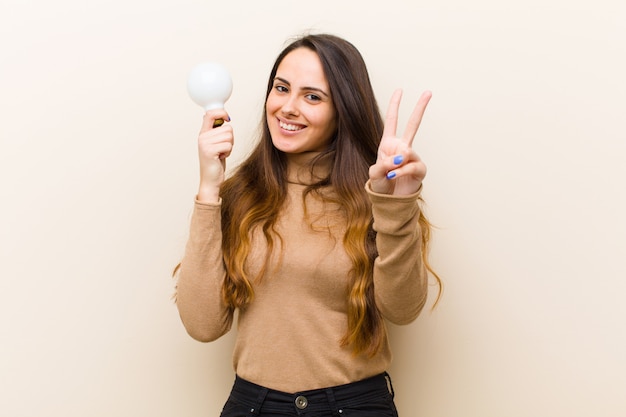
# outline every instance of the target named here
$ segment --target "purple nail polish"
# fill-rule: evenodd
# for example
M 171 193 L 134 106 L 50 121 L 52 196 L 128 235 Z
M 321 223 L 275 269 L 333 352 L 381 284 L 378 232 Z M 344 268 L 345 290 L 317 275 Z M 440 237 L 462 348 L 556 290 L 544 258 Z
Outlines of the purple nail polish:
M 390 172 L 388 172 L 386 176 L 387 179 L 394 179 L 392 178 L 396 177 L 396 173 L 392 171 Z
M 395 155 L 393 162 L 397 165 L 401 164 L 403 161 L 403 156 L 401 155 L 397 155 L 396 157 Z

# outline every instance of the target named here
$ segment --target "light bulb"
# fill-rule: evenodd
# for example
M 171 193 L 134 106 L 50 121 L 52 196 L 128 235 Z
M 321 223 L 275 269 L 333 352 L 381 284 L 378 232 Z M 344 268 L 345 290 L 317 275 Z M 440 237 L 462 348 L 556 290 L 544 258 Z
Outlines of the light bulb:
M 224 109 L 224 103 L 229 99 L 232 92 L 232 81 L 228 70 L 220 64 L 213 62 L 204 62 L 193 67 L 189 74 L 187 81 L 187 90 L 192 100 L 206 110 L 219 109 Z

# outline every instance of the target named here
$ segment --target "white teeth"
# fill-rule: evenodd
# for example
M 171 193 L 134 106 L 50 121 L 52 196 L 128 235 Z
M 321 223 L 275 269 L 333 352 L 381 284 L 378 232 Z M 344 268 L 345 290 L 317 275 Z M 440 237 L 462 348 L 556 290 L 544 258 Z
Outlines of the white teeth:
M 286 130 L 293 131 L 295 131 L 303 129 L 303 127 L 290 124 L 287 124 L 281 121 L 279 121 L 279 123 L 280 127 Z

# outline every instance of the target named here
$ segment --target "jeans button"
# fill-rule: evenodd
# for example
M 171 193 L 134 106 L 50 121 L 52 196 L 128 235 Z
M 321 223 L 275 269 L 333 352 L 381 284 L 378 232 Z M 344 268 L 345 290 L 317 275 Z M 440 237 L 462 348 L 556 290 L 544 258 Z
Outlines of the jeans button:
M 298 409 L 305 409 L 308 405 L 308 401 L 306 397 L 302 396 L 298 396 L 295 400 L 295 404 Z

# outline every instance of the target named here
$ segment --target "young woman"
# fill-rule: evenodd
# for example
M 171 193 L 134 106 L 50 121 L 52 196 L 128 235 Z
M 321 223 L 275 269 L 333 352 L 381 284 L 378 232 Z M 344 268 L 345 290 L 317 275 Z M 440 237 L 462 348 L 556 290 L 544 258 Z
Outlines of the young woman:
M 396 416 L 391 381 L 386 371 L 392 359 L 384 321 L 400 324 L 411 323 L 426 304 L 429 266 L 426 258 L 430 227 L 420 208 L 420 191 L 427 169 L 411 145 L 431 95 L 428 91 L 421 96 L 402 136 L 397 138 L 396 127 L 401 91 L 394 92 L 383 124 L 363 58 L 353 45 L 333 35 L 308 35 L 293 42 L 278 56 L 269 78 L 260 140 L 249 157 L 225 180 L 224 165 L 233 148 L 233 131 L 228 122 L 214 128 L 216 119 L 231 120 L 223 109 L 206 112 L 199 137 L 200 181 L 185 254 L 178 271 L 177 304 L 183 322 L 191 337 L 204 342 L 215 340 L 230 330 L 235 310 L 238 314 L 237 338 L 233 357 L 236 380 L 221 416 Z

